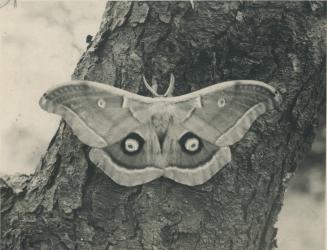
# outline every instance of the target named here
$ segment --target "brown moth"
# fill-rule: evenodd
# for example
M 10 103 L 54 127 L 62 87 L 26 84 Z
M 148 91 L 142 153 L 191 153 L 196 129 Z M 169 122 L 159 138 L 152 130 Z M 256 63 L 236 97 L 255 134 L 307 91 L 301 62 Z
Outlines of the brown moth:
M 45 93 L 40 100 L 40 105 L 44 110 L 61 115 L 71 127 L 78 138 L 92 148 L 89 155 L 92 162 L 117 183 L 126 186 L 134 186 L 149 182 L 162 176 L 183 184 L 191 186 L 203 184 L 231 161 L 231 154 L 229 146 L 241 140 L 252 124 L 257 118 L 268 110 L 273 108 L 275 104 L 281 101 L 281 97 L 275 89 L 269 85 L 259 81 L 245 80 L 230 81 L 217 84 L 182 96 L 170 97 L 174 86 L 174 78 L 171 74 L 171 81 L 167 92 L 161 97 L 145 80 L 145 84 L 155 98 L 141 96 L 108 85 L 87 81 L 70 81 Z

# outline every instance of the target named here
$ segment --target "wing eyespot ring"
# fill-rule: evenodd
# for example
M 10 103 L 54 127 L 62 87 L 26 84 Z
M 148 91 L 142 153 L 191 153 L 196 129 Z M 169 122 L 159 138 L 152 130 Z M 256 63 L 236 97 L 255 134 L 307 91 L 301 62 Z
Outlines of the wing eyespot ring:
M 185 143 L 185 149 L 190 152 L 194 152 L 198 150 L 200 142 L 197 138 L 192 138 L 188 139 Z
M 225 98 L 221 98 L 217 100 L 219 101 L 217 103 L 218 107 L 222 108 L 223 107 L 226 105 L 226 101 Z
M 203 144 L 200 138 L 196 135 L 191 132 L 187 132 L 179 139 L 179 143 L 181 147 L 181 148 L 185 153 L 193 155 L 201 151 L 203 146 Z
M 130 153 L 134 153 L 132 152 L 138 151 L 139 147 L 140 147 L 139 143 L 136 139 L 128 138 L 125 142 L 125 150 L 129 152 Z
M 103 108 L 107 107 L 106 106 L 106 103 L 104 99 L 100 98 L 101 99 L 98 99 L 97 103 L 98 107 Z
M 145 142 L 144 140 L 139 134 L 135 133 L 131 133 L 125 137 L 122 141 L 121 144 L 121 148 L 124 153 L 131 156 L 132 155 L 134 155 L 140 152 L 142 149 Z

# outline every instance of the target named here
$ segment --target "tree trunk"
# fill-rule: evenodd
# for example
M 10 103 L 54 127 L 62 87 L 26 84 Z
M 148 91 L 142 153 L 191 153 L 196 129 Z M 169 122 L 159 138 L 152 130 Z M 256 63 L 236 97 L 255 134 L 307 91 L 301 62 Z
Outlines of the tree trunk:
M 47 151 L 33 176 L 24 181 L 21 191 L 14 192 L 11 179 L 1 183 L 2 218 L 1 223 L 1 249 L 173 249 L 270 250 L 276 245 L 276 231 L 274 225 L 281 207 L 287 182 L 305 152 L 309 150 L 314 135 L 313 130 L 325 100 L 325 6 L 324 2 L 194 2 L 194 10 L 189 2 L 108 2 L 100 30 L 76 67 L 73 78 L 97 81 L 143 94 L 148 94 L 142 83 L 142 74 L 159 85 L 159 93 L 164 92 L 171 72 L 176 78 L 175 95 L 181 95 L 225 80 L 246 79 L 261 80 L 275 87 L 282 93 L 283 101 L 281 107 L 260 117 L 241 141 L 232 147 L 232 161 L 205 184 L 193 187 L 185 186 L 163 178 L 135 187 L 124 187 L 115 183 L 88 159 L 89 147 L 81 143 L 73 134 L 69 126 L 62 122 Z

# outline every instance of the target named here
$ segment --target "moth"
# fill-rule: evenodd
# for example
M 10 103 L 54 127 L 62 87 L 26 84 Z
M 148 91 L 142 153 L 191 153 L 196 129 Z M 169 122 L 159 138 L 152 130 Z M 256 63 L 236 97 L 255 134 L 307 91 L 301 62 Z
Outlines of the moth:
M 155 98 L 142 96 L 112 86 L 90 81 L 70 81 L 46 92 L 41 98 L 39 104 L 46 111 L 60 115 L 70 126 L 77 137 L 85 144 L 91 147 L 89 155 L 91 161 L 99 167 L 107 175 L 117 183 L 124 186 L 134 186 L 149 182 L 160 177 L 166 177 L 179 183 L 191 186 L 203 184 L 231 161 L 231 152 L 229 146 L 241 140 L 254 121 L 261 115 L 281 101 L 280 94 L 271 86 L 260 81 L 244 80 L 230 81 L 216 84 L 188 94 L 172 97 L 171 94 L 174 88 L 174 77 L 172 74 L 168 89 L 164 95 L 159 95 L 154 87 L 149 85 L 144 78 L 144 83 Z

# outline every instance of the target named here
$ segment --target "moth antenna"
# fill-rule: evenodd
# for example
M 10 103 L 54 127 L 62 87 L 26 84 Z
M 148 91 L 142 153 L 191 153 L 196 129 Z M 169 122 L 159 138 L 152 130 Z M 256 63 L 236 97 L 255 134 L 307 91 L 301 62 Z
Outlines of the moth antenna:
M 173 90 L 174 92 L 175 78 L 173 74 L 171 74 L 170 77 L 170 81 L 169 86 L 167 90 L 164 95 L 165 97 L 170 96 L 172 96 Z
M 143 77 L 142 75 L 144 84 L 149 91 L 150 91 L 153 96 L 157 97 L 160 95 L 156 92 L 155 88 L 156 90 L 157 88 L 157 86 L 154 86 L 155 89 L 152 88 L 148 83 L 147 80 L 146 81 L 144 74 Z
M 151 87 L 156 93 L 158 93 L 157 89 L 158 91 L 158 85 L 156 81 L 155 80 Z
M 194 0 L 190 0 L 190 4 L 191 4 L 193 11 L 194 9 Z

